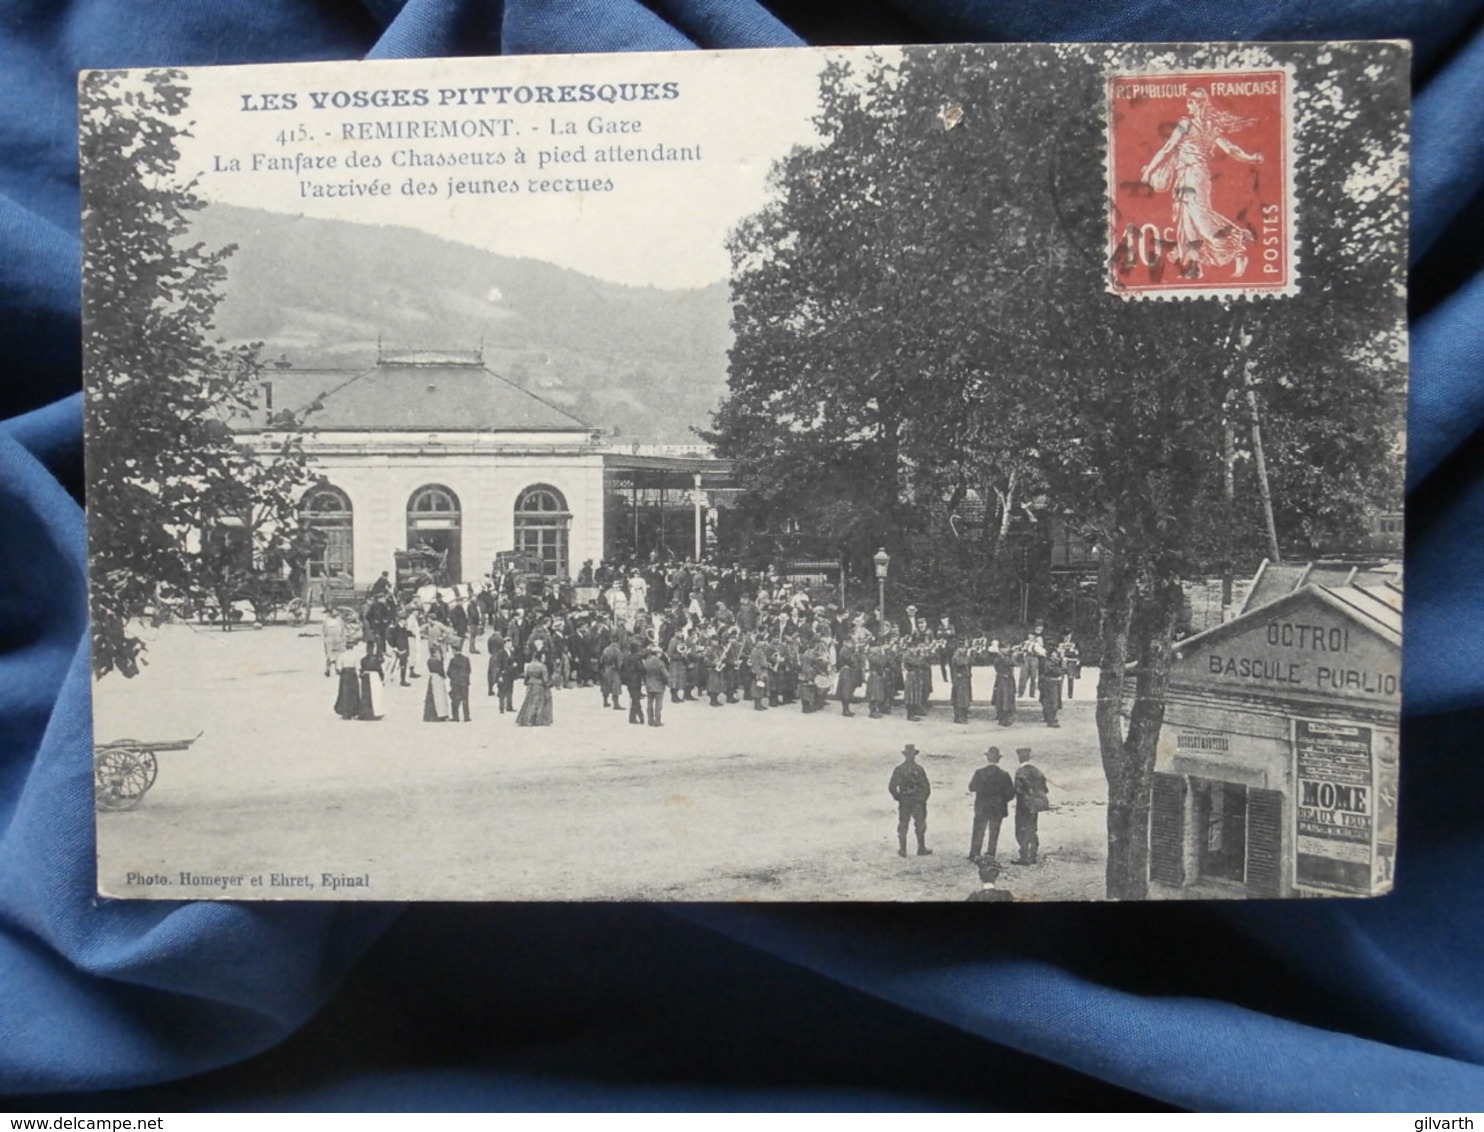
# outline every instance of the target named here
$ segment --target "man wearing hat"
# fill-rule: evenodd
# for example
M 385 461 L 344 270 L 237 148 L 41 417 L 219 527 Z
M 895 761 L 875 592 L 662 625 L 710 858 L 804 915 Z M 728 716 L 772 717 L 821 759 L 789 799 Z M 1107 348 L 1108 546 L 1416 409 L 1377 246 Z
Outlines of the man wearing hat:
M 906 841 L 909 822 L 914 826 L 917 842 L 917 852 L 919 856 L 931 855 L 932 851 L 925 845 L 925 836 L 927 801 L 932 789 L 924 769 L 915 762 L 919 751 L 913 744 L 907 744 L 902 751 L 903 762 L 894 769 L 889 782 L 889 793 L 898 804 L 899 812 L 898 828 L 899 856 L 907 857 Z
M 1048 784 L 1044 775 L 1031 761 L 1031 748 L 1018 748 L 1017 753 L 1019 764 L 1014 780 L 1016 803 L 1014 828 L 1019 848 L 1019 864 L 1036 864 L 1039 849 L 1038 828 L 1039 813 L 1049 809 Z
M 986 765 L 976 770 L 968 786 L 968 791 L 974 795 L 974 814 L 969 861 L 981 860 L 981 849 L 987 834 L 987 850 L 982 856 L 993 859 L 996 855 L 1002 821 L 1008 814 L 1008 803 L 1017 797 L 1016 786 L 1010 775 L 999 766 L 1001 753 L 998 747 L 992 746 L 985 752 Z
M 979 861 L 978 870 L 982 888 L 970 894 L 967 898 L 967 902 L 1000 902 L 1013 901 L 1013 895 L 1007 891 L 996 888 L 995 883 L 1001 873 L 1000 864 L 991 856 L 987 856 Z
M 905 635 L 910 636 L 918 631 L 918 618 L 917 620 L 918 607 L 914 604 L 909 604 L 905 610 L 906 618 L 904 631 Z
M 446 674 L 450 704 L 449 721 L 459 722 L 461 711 L 463 721 L 470 722 L 469 695 L 472 670 L 471 662 L 462 650 L 462 641 L 455 640 L 452 645 L 452 654 L 446 665 Z
M 338 672 L 338 658 L 346 650 L 347 634 L 347 627 L 337 607 L 327 607 L 322 620 L 323 649 L 325 658 L 324 674 L 328 678 L 334 670 Z
M 648 725 L 652 727 L 662 727 L 662 713 L 666 688 L 670 686 L 670 669 L 656 644 L 647 648 L 643 663 L 643 672 L 647 702 Z

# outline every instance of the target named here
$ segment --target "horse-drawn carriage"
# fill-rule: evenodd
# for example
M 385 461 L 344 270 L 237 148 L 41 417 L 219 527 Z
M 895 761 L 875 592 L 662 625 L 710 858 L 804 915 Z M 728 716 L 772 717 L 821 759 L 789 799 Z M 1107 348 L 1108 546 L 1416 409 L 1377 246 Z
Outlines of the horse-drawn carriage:
M 496 554 L 492 567 L 491 576 L 498 588 L 506 588 L 508 596 L 542 596 L 550 580 L 544 572 L 541 559 L 536 555 L 523 551 L 503 551 Z
M 219 624 L 226 629 L 247 622 L 249 612 L 254 623 L 261 625 L 277 621 L 281 614 L 292 625 L 304 625 L 308 612 L 306 603 L 291 579 L 280 575 L 254 571 L 239 571 L 216 586 L 196 609 L 197 619 L 204 624 Z
M 395 551 L 393 555 L 396 575 L 395 594 L 400 601 L 410 600 L 421 589 L 427 586 L 443 586 L 447 584 L 447 551 L 437 551 L 425 545 L 403 550 Z

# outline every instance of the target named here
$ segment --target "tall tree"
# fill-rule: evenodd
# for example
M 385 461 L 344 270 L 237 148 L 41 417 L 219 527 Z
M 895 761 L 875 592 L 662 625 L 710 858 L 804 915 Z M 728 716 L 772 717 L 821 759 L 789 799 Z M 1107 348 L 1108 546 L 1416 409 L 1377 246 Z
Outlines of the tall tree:
M 137 674 L 143 644 L 129 623 L 161 600 L 198 598 L 218 587 L 222 569 L 206 533 L 225 519 L 241 525 L 249 553 L 290 550 L 299 533 L 293 497 L 311 478 L 293 439 L 260 457 L 238 444 L 228 423 L 235 414 L 254 412 L 258 371 L 255 349 L 224 347 L 212 339 L 213 319 L 232 246 L 210 250 L 190 238 L 190 217 L 204 205 L 176 170 L 189 92 L 181 72 L 160 70 L 146 73 L 88 72 L 81 81 L 80 106 L 85 261 L 83 306 L 93 664 L 95 674 Z

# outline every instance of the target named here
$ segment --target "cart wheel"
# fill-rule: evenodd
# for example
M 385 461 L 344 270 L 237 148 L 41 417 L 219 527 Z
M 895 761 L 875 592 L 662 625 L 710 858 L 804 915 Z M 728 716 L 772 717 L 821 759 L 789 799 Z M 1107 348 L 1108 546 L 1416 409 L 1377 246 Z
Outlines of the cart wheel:
M 103 811 L 124 811 L 134 809 L 156 780 L 158 765 L 154 753 L 150 750 L 128 745 L 130 741 L 122 741 L 95 749 L 95 796 L 97 808 Z

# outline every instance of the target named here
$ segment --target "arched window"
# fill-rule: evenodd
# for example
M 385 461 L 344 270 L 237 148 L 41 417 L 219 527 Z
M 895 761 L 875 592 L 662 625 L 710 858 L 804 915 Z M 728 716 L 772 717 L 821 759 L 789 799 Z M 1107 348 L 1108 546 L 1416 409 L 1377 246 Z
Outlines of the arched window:
M 571 514 L 561 493 L 549 485 L 534 485 L 524 490 L 517 499 L 515 510 L 515 535 L 516 549 L 539 559 L 543 575 L 552 578 L 564 578 L 569 574 L 568 544 Z
M 461 581 L 461 510 L 458 498 L 450 489 L 441 485 L 426 485 L 415 491 L 409 499 L 407 513 L 407 549 L 427 548 L 440 555 L 444 562 L 444 583 L 449 584 Z
M 305 525 L 320 536 L 313 542 L 307 565 L 310 578 L 353 578 L 353 515 L 351 501 L 345 492 L 327 483 L 309 489 L 300 504 L 300 512 Z

